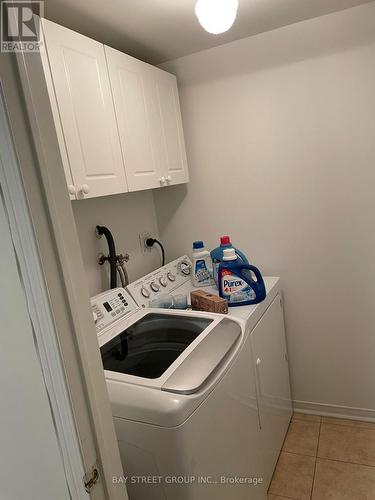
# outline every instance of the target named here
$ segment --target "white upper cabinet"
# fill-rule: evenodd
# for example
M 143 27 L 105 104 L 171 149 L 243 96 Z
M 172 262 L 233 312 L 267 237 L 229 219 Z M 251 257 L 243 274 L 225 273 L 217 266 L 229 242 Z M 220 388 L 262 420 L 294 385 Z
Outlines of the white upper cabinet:
M 133 191 L 188 182 L 188 175 L 186 157 L 176 79 L 175 76 L 124 54 L 109 47 L 105 47 L 109 73 L 115 105 L 115 109 L 127 176 L 129 190 Z
M 112 48 L 105 47 L 109 74 L 115 106 L 115 110 L 129 187 L 131 191 L 160 187 L 160 178 L 158 158 L 158 148 L 153 136 L 153 131 L 157 125 L 157 120 L 151 110 L 153 97 L 150 88 L 145 70 L 145 64 Z
M 49 95 L 52 113 L 55 124 L 56 132 L 60 148 L 60 152 L 62 161 L 69 194 L 71 200 L 76 199 L 76 188 L 74 184 L 66 149 L 65 142 L 60 120 L 58 107 L 54 91 L 54 88 L 51 74 L 49 68 L 49 63 L 47 54 L 45 44 L 42 44 L 40 51 L 45 77 Z
M 71 179 L 67 178 L 67 182 L 72 184 L 78 198 L 100 196 L 128 191 L 122 155 L 105 57 L 104 46 L 100 43 L 44 19 L 43 28 L 51 75 L 65 147 L 70 169 Z M 59 131 L 57 126 L 59 140 Z
M 152 82 L 156 91 L 159 108 L 160 118 L 160 126 L 157 130 L 159 134 L 158 140 L 161 141 L 162 159 L 162 167 L 163 173 L 166 177 L 167 184 L 171 185 L 188 182 L 189 179 L 181 115 L 176 78 L 175 76 L 159 69 L 151 66 Z
M 91 39 L 47 20 L 43 20 L 44 45 L 41 55 L 66 177 L 67 184 L 71 199 L 80 199 L 154 188 L 188 182 L 188 173 L 177 85 L 175 76 L 131 57 Z

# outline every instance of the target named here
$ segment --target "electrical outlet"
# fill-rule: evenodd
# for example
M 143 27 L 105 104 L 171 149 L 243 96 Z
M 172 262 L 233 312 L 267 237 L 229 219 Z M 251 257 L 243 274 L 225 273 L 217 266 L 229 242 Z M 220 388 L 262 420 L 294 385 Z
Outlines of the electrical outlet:
M 146 253 L 151 252 L 152 248 L 147 246 L 146 244 L 146 240 L 151 237 L 151 233 L 147 231 L 146 231 L 139 233 L 139 238 L 140 246 L 142 253 Z

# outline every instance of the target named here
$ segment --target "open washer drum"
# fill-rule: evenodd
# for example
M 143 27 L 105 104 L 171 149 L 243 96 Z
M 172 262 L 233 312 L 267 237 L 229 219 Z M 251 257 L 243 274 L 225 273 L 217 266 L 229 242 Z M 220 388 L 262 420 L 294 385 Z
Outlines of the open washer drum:
M 126 418 L 168 427 L 180 424 L 193 412 L 207 392 L 211 390 L 222 373 L 227 367 L 240 344 L 243 333 L 240 323 L 222 316 L 208 313 L 139 308 L 135 307 L 119 317 L 103 327 L 98 335 L 100 350 L 114 417 Z M 93 299 L 98 307 L 106 312 L 108 316 L 111 311 L 107 311 L 109 291 Z M 115 291 L 126 297 L 126 291 Z M 126 299 L 131 306 L 131 297 Z

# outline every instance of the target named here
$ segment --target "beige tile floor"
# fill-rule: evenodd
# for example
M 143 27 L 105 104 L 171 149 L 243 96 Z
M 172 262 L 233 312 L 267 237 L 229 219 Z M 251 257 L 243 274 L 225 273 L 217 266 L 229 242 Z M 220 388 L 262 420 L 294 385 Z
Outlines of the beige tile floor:
M 268 500 L 283 500 L 287 499 L 302 500 L 375 500 L 375 424 L 365 422 L 299 414 L 294 414 L 273 476 L 268 495 Z

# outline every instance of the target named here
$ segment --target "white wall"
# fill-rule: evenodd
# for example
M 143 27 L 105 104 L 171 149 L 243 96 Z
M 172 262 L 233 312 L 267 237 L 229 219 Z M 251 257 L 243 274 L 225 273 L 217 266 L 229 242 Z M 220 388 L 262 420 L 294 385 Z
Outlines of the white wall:
M 152 191 L 143 191 L 77 201 L 73 202 L 73 209 L 80 241 L 90 294 L 92 296 L 109 288 L 109 264 L 105 264 L 101 269 L 97 262 L 98 253 L 102 252 L 108 255 L 108 248 L 105 238 L 97 239 L 95 233 L 95 228 L 97 224 L 106 226 L 111 230 L 115 240 L 117 254 L 129 252 L 130 260 L 127 265 L 130 281 L 134 280 L 160 266 L 160 254 L 157 248 L 146 254 L 142 253 L 139 241 L 139 232 L 149 231 L 154 238 L 158 236 L 157 225 Z
M 282 276 L 284 285 L 288 342 L 290 354 L 294 400 L 337 406 L 375 409 L 375 195 L 375 3 L 304 22 L 205 51 L 164 64 L 163 68 L 178 74 L 183 119 L 191 177 L 191 184 L 155 192 L 160 234 L 168 249 L 169 259 L 185 253 L 195 238 L 204 239 L 209 247 L 216 246 L 218 235 L 229 233 L 234 241 L 265 274 Z M 330 411 L 359 414 L 359 410 L 326 408 Z

